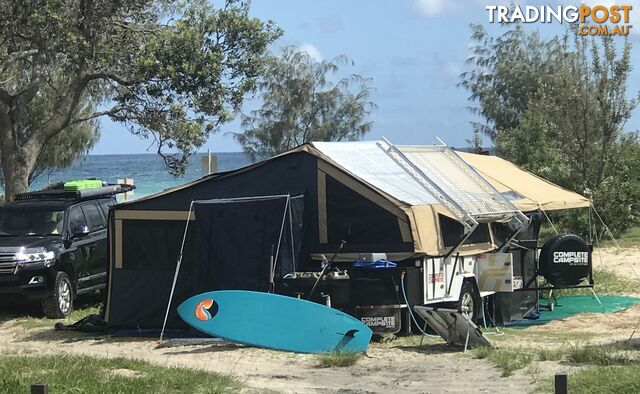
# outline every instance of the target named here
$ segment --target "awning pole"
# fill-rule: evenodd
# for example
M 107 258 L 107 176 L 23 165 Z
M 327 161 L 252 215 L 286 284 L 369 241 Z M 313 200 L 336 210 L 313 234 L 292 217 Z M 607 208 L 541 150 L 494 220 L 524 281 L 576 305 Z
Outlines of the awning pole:
M 292 260 L 293 264 L 294 272 L 296 272 L 295 248 L 294 241 L 293 230 L 293 226 L 291 208 L 291 204 L 289 204 L 288 210 L 289 218 L 290 238 L 291 246 Z
M 603 220 L 593 204 L 592 203 L 591 208 L 602 225 L 605 230 L 608 234 L 618 250 L 621 249 L 621 248 L 617 240 L 612 233 L 607 225 Z
M 283 214 L 279 236 L 274 259 L 274 263 L 272 266 L 270 281 L 270 284 L 274 286 L 274 281 L 275 273 L 279 251 L 280 246 L 284 229 L 284 226 L 286 221 L 287 213 L 289 206 L 290 195 L 288 193 L 285 204 L 285 208 Z
M 538 202 L 537 204 L 540 210 L 544 215 L 550 225 L 554 231 L 557 236 L 559 233 L 558 231 L 544 209 L 543 209 L 541 204 Z
M 183 256 L 183 252 L 187 233 L 194 202 L 192 201 L 190 204 L 188 215 L 185 226 L 182 242 L 174 276 L 170 294 L 164 319 L 161 332 L 159 341 L 161 342 L 163 338 L 165 330 L 169 312 L 175 289 Z

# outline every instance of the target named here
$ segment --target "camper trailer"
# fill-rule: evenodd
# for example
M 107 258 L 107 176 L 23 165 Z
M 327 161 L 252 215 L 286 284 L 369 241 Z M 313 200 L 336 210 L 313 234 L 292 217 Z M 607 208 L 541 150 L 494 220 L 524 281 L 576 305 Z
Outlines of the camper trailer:
M 455 152 L 443 144 L 428 146 L 396 146 L 383 139 L 379 141 L 306 144 L 276 157 L 237 170 L 209 175 L 183 186 L 113 207 L 109 217 L 109 279 L 106 318 L 112 327 L 134 327 L 138 329 L 182 329 L 186 327 L 176 314 L 176 306 L 192 295 L 209 290 L 238 289 L 272 292 L 322 302 L 358 317 L 378 333 L 409 332 L 413 305 L 442 305 L 458 308 L 477 318 L 486 312 L 501 323 L 518 319 L 537 307 L 538 275 L 554 278 L 556 287 L 590 284 L 590 251 L 584 264 L 583 245 L 577 237 L 563 238 L 540 252 L 538 235 L 542 212 L 589 207 L 589 200 L 539 178 L 500 158 Z

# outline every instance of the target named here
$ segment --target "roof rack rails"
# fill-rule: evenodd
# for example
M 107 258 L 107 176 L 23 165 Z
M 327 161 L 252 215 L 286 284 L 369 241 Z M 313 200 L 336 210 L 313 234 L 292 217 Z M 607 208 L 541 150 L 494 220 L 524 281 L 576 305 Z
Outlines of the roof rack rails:
M 474 170 L 470 165 L 465 162 L 440 139 L 438 145 L 420 146 L 396 146 L 383 137 L 381 142 L 377 143 L 378 147 L 386 153 L 408 174 L 429 193 L 457 219 L 464 227 L 464 235 L 457 245 L 451 248 L 445 257 L 446 259 L 460 247 L 480 224 L 496 221 L 512 223 L 515 228 L 511 235 L 504 244 L 508 243 L 528 224 L 528 218 Z
M 104 196 L 112 195 L 129 192 L 136 188 L 134 185 L 118 184 L 111 184 L 96 188 L 85 189 L 76 191 L 69 191 L 59 187 L 60 183 L 50 188 L 32 192 L 22 193 L 15 196 L 14 201 L 19 201 L 39 199 L 50 198 L 73 199 L 79 199 Z

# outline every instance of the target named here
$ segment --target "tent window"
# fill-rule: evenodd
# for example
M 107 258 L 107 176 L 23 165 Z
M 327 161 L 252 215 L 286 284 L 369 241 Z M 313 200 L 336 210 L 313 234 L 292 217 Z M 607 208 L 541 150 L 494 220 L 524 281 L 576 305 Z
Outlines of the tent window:
M 464 233 L 464 228 L 462 224 L 455 220 L 443 215 L 439 215 L 440 227 L 445 247 L 451 247 L 460 241 Z M 474 244 L 490 242 L 490 237 L 488 225 L 481 223 L 474 231 L 464 243 L 465 245 L 470 244 Z
M 168 221 L 160 220 L 123 220 L 123 258 L 123 267 L 129 270 L 174 271 L 181 245 L 185 225 L 185 221 L 175 220 Z M 184 249 L 182 270 L 190 270 L 189 264 L 184 264 L 191 259 L 191 246 Z M 190 230 L 187 235 L 186 245 L 192 245 L 192 234 Z
M 330 176 L 326 176 L 326 199 L 328 240 L 330 244 L 337 244 L 342 240 L 346 240 L 350 249 L 362 245 L 402 243 L 402 237 L 399 227 L 397 217 L 378 205 L 367 199 Z

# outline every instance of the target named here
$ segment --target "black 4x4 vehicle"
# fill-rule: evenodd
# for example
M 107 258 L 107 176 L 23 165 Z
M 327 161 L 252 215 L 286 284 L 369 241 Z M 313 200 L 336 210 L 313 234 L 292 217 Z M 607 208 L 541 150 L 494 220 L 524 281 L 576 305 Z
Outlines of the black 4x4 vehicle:
M 126 185 L 112 185 L 76 191 L 65 191 L 63 184 L 46 190 L 20 194 L 12 202 L 0 207 L 0 296 L 5 299 L 20 301 L 40 301 L 45 315 L 51 318 L 61 318 L 72 312 L 75 295 L 99 290 L 105 287 L 107 248 L 107 222 L 109 207 L 116 203 L 115 194 L 130 191 L 134 187 Z

